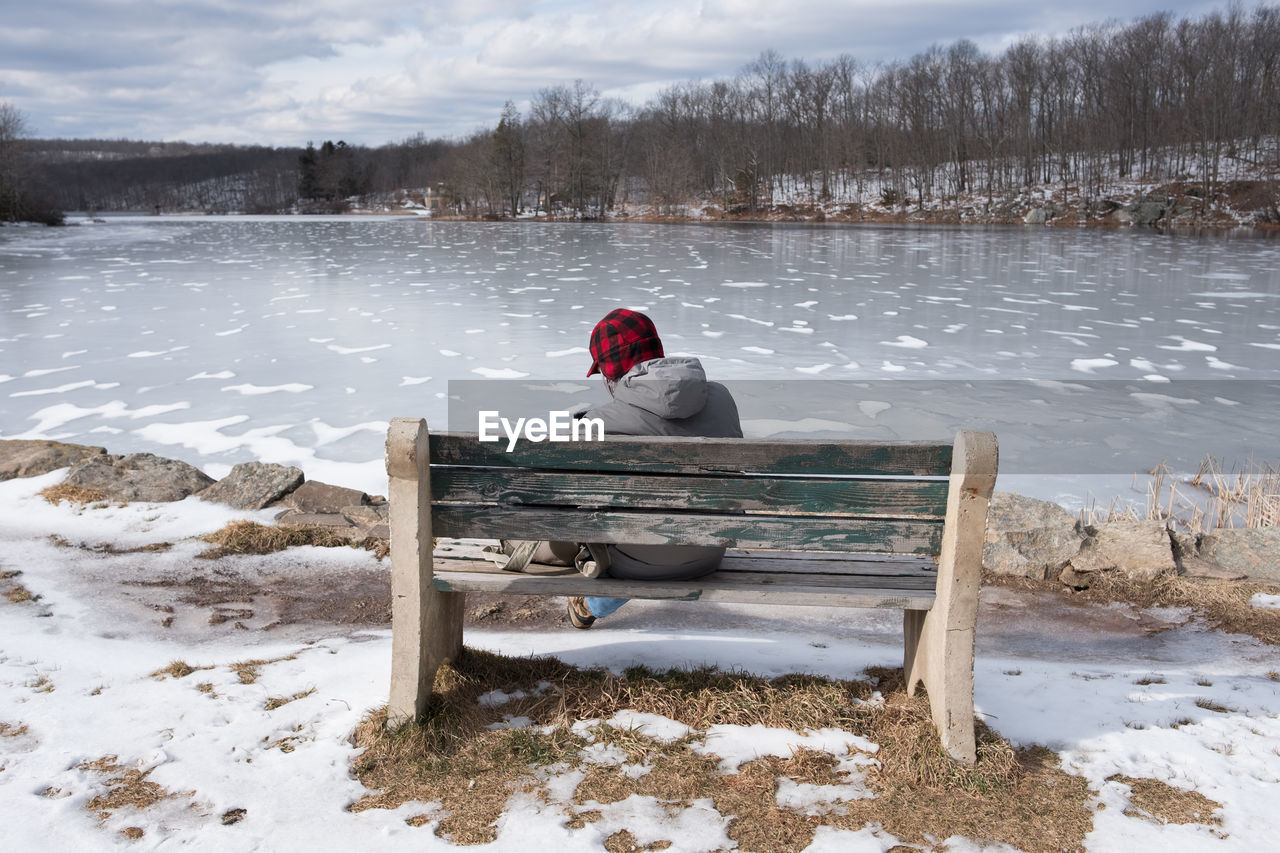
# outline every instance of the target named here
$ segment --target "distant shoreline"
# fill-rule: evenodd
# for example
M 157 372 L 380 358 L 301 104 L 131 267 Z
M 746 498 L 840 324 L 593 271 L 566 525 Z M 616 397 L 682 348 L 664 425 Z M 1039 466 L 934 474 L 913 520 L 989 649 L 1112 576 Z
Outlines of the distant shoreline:
M 622 224 L 697 225 L 754 224 L 822 226 L 891 225 L 925 227 L 975 227 L 1081 229 L 1167 234 L 1173 236 L 1198 236 L 1242 232 L 1268 237 L 1280 233 L 1280 224 L 1242 221 L 1228 217 L 1215 217 L 1208 220 L 1176 219 L 1168 223 L 1144 224 L 1121 221 L 1112 216 L 1083 219 L 1064 215 L 1033 224 L 1015 217 L 966 217 L 954 211 L 935 211 L 900 213 L 865 211 L 849 214 L 830 214 L 797 208 L 763 211 L 753 214 L 658 214 L 650 212 L 618 213 L 599 218 L 567 216 L 434 215 L 420 209 L 365 209 L 327 213 L 282 212 L 270 213 L 167 211 L 158 214 L 148 211 L 113 211 L 90 214 L 83 211 L 69 211 L 67 225 L 82 225 L 84 220 L 103 222 L 120 217 L 161 219 L 185 217 L 203 219 L 269 217 L 308 219 L 373 217 L 414 218 L 425 221 L 446 222 L 542 224 Z

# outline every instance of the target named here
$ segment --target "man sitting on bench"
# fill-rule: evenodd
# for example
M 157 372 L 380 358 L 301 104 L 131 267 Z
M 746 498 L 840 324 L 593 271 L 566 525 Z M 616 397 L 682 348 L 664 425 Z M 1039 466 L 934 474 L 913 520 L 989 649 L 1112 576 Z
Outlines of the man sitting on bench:
M 736 403 L 725 385 L 708 381 L 700 360 L 692 357 L 664 357 L 663 346 L 651 318 L 629 309 L 616 309 L 607 314 L 593 329 L 589 345 L 593 361 L 587 376 L 600 372 L 613 400 L 586 412 L 583 417 L 599 418 L 604 422 L 605 435 L 743 437 Z M 615 578 L 635 580 L 669 580 L 697 578 L 717 570 L 726 550 L 710 546 L 650 545 L 608 545 L 608 574 Z M 572 626 L 584 629 L 616 611 L 627 599 L 595 597 L 570 597 L 567 607 Z M 551 543 L 554 550 L 561 543 Z

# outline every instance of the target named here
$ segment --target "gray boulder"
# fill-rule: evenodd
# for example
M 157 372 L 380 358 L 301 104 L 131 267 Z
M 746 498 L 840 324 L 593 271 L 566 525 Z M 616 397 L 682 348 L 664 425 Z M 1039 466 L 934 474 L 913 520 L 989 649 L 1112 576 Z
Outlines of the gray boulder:
M 1118 571 L 1131 579 L 1149 581 L 1164 574 L 1177 573 L 1170 536 L 1164 522 L 1123 520 L 1106 523 L 1096 528 L 1095 535 L 1088 538 L 1078 554 L 1071 559 L 1068 568 L 1070 572 L 1065 581 L 1074 585 L 1081 585 L 1082 576 L 1101 571 Z
M 1206 542 L 1206 537 L 1192 533 L 1170 529 L 1169 533 L 1172 541 L 1174 557 L 1181 574 L 1194 578 L 1221 580 L 1240 580 L 1245 578 L 1246 574 L 1224 568 L 1201 554 Z M 1210 536 L 1207 541 L 1212 541 Z
M 983 557 L 984 569 L 1001 574 L 1019 575 L 1036 579 L 1055 579 L 1064 565 L 1075 556 L 1081 547 L 1082 540 L 1075 517 L 1057 504 L 1005 492 L 995 492 L 990 503 Z
M 1234 575 L 1243 575 L 1254 578 L 1280 581 L 1280 527 L 1266 527 L 1251 529 L 1220 529 L 1202 538 L 1199 556 L 1208 563 Z
M 105 455 L 104 447 L 71 444 L 48 440 L 0 440 L 0 481 L 39 476 L 61 468 L 73 466 L 87 458 Z
M 370 499 L 367 494 L 358 490 L 331 485 L 318 481 L 311 480 L 304 483 L 275 504 L 281 508 L 297 510 L 303 513 L 342 513 L 346 507 L 370 504 Z
M 1027 212 L 1023 219 L 1025 224 L 1034 225 L 1042 225 L 1048 222 L 1052 216 L 1052 210 L 1048 208 L 1040 207 L 1033 208 Z
M 200 493 L 201 499 L 226 504 L 238 509 L 255 510 L 264 508 L 293 491 L 304 483 L 305 477 L 302 469 L 271 463 L 249 462 L 235 465 L 229 474 Z
M 349 529 L 341 532 L 354 533 L 356 528 L 342 513 L 304 512 L 297 510 L 287 510 L 276 518 L 276 524 L 283 526 L 316 526 Z
M 64 481 L 67 484 L 98 490 L 109 500 L 124 501 L 164 502 L 181 500 L 210 486 L 214 480 L 185 462 L 159 457 L 149 453 L 136 453 L 122 456 L 107 454 L 88 458 L 73 467 Z
M 1165 203 L 1161 201 L 1147 199 L 1149 200 L 1136 200 L 1126 209 L 1128 221 L 1135 225 L 1144 226 L 1152 226 L 1165 217 L 1168 211 Z
M 331 528 L 334 532 L 344 534 L 352 543 L 359 543 L 371 537 L 378 539 L 389 539 L 388 513 L 389 505 L 384 501 L 376 504 L 361 504 L 345 507 L 337 512 L 324 510 L 316 511 L 304 511 L 297 509 L 287 509 L 276 518 L 276 524 L 284 526 L 319 526 Z

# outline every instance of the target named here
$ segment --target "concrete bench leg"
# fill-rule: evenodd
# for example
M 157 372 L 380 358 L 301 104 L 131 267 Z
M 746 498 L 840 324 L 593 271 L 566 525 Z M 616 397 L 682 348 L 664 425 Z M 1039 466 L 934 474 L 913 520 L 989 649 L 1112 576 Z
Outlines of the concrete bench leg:
M 395 726 L 417 719 L 425 712 L 439 665 L 461 653 L 465 594 L 437 591 L 431 582 L 433 576 L 428 434 L 425 420 L 396 418 L 392 421 L 387 440 L 391 544 L 393 649 L 388 725 Z
M 997 452 L 994 434 L 962 431 L 956 437 L 943 541 L 939 558 L 936 602 L 930 611 L 904 611 L 904 674 L 909 695 L 922 682 L 928 692 L 932 717 L 945 751 L 955 759 L 971 765 L 976 759 L 973 695 L 974 642 L 987 509 L 996 476 Z

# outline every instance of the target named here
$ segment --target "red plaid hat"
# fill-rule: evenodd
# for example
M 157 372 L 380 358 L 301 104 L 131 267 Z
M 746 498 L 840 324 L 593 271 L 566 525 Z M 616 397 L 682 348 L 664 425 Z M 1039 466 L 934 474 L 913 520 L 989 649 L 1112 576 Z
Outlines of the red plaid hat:
M 588 376 L 599 372 L 612 381 L 618 379 L 638 363 L 664 356 L 662 344 L 652 320 L 642 313 L 626 309 L 615 309 L 608 314 L 594 327 L 590 341 L 590 350 L 593 360 Z

